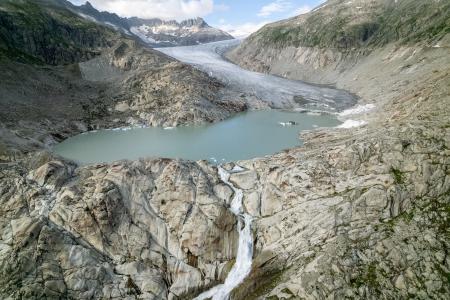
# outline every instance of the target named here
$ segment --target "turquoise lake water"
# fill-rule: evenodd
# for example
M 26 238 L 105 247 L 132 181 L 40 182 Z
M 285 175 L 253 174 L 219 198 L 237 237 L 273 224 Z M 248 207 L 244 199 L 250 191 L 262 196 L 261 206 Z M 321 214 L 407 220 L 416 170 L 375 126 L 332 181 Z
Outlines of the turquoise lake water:
M 299 137 L 299 133 L 304 130 L 309 130 L 319 127 L 334 127 L 341 123 L 332 115 L 312 115 L 305 113 L 291 112 L 276 110 L 246 112 L 224 121 L 208 125 L 171 128 L 138 128 L 127 130 L 104 130 L 82 134 L 69 139 L 55 146 L 54 150 L 57 154 L 82 164 L 108 162 L 125 159 L 153 158 L 158 157 L 194 160 L 208 160 L 214 163 L 219 163 L 260 157 L 278 152 L 284 149 L 291 148 L 303 144 Z M 295 122 L 295 125 L 284 126 L 280 123 L 287 123 L 291 121 Z

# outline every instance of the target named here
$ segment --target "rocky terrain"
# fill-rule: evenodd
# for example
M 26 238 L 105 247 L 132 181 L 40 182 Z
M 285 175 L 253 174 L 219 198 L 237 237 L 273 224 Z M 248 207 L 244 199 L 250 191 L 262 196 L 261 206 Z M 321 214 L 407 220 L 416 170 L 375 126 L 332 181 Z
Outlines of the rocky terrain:
M 376 106 L 372 112 L 346 117 L 368 121 L 367 126 L 342 132 L 320 131 L 306 134 L 307 146 L 265 159 L 240 164 L 249 169 L 248 174 L 235 179 L 237 184 L 246 189 L 246 207 L 256 218 L 256 254 L 251 277 L 234 293 L 237 299 L 322 299 L 326 298 L 389 299 L 409 298 L 428 299 L 447 299 L 450 293 L 448 281 L 450 268 L 448 250 L 450 233 L 448 228 L 450 196 L 449 158 L 450 46 L 448 1 L 329 1 L 311 13 L 267 26 L 253 35 L 239 47 L 228 54 L 229 58 L 245 67 L 290 78 L 330 84 L 354 92 L 361 97 L 360 105 L 371 104 Z M 356 29 L 379 20 L 381 15 L 395 23 L 378 23 L 365 35 L 354 35 Z M 336 22 L 344 22 L 343 31 L 335 35 L 328 35 Z M 422 33 L 408 26 L 410 20 L 417 20 Z M 393 24 L 399 29 L 396 36 L 388 36 Z M 336 10 L 345 21 L 335 19 Z M 322 28 L 315 24 L 320 19 Z M 393 18 L 403 13 L 403 18 Z
M 144 19 L 135 17 L 129 18 L 123 18 L 113 13 L 105 12 L 100 12 L 96 9 L 87 1 L 84 5 L 76 6 L 66 3 L 67 6 L 73 11 L 84 17 L 118 30 L 128 35 L 134 35 L 138 37 L 147 44 L 153 47 L 168 47 L 194 45 L 219 41 L 233 39 L 231 35 L 219 29 L 210 26 L 201 18 L 191 19 L 178 22 L 174 20 L 162 20 L 157 18 L 151 19 Z
M 330 0 L 308 13 L 290 19 L 267 25 L 259 31 L 253 34 L 238 47 L 226 55 L 230 60 L 248 69 L 274 74 L 293 79 L 301 79 L 309 82 L 333 84 L 349 81 L 340 77 L 349 73 L 356 66 L 360 66 L 366 61 L 369 54 L 385 49 L 394 44 L 413 49 L 417 47 L 421 49 L 440 48 L 444 51 L 449 44 L 449 15 L 450 5 L 449 1 L 379 0 Z
M 131 117 L 138 122 L 152 119 L 146 115 L 140 120 L 133 106 L 145 113 L 162 114 L 170 120 L 205 121 L 212 111 L 206 108 L 198 118 L 172 119 L 176 106 L 169 113 L 155 103 L 167 99 L 148 92 L 154 85 L 181 97 L 201 83 L 201 99 L 221 108 L 220 118 L 242 108 L 239 101 L 231 106 L 216 104 L 225 95 L 222 86 L 205 75 L 162 55 L 143 49 L 134 41 L 118 37 L 111 45 L 89 60 L 81 59 L 79 63 L 53 66 L 24 63 L 34 52 L 14 57 L 8 50 L 2 59 L 0 115 L 2 123 L 0 144 L 0 291 L 1 298 L 21 299 L 189 299 L 224 280 L 235 260 L 238 238 L 236 217 L 228 210 L 234 191 L 220 180 L 216 167 L 203 163 L 157 159 L 79 166 L 44 151 L 49 137 L 53 142 L 84 130 L 70 127 L 98 127 L 119 126 Z M 450 101 L 448 14 L 439 33 L 409 41 L 400 39 L 339 49 L 301 43 L 294 45 L 258 42 L 261 36 L 270 27 L 279 26 L 289 37 L 290 27 L 282 27 L 284 23 L 269 25 L 231 53 L 230 57 L 246 67 L 319 83 L 331 83 L 360 95 L 360 105 L 375 104 L 375 110 L 345 116 L 368 124 L 352 129 L 320 129 L 303 134 L 305 145 L 272 156 L 237 163 L 244 171 L 230 175 L 230 182 L 243 191 L 245 212 L 253 216 L 254 252 L 251 275 L 233 292 L 232 299 L 447 299 L 450 294 Z M 371 16 L 385 5 L 400 5 L 396 13 L 408 16 L 416 10 L 404 10 L 418 4 L 426 20 L 440 20 L 445 1 L 328 1 L 320 9 L 286 22 L 302 22 L 324 10 L 344 8 L 342 12 L 357 21 L 361 10 Z M 169 70 L 184 70 L 193 81 L 165 81 L 162 78 L 177 76 Z M 19 77 L 25 84 L 22 91 L 13 80 L 23 69 L 29 75 Z M 196 108 L 190 97 L 182 104 Z M 84 109 L 79 99 L 90 99 Z M 261 47 L 256 56 L 251 47 Z M 4 17 L 5 7 L 0 10 L 0 20 Z M 189 84 L 180 91 L 176 85 Z M 327 15 L 333 25 L 335 16 Z M 229 171 L 234 164 L 224 166 Z
M 142 125 L 151 126 L 157 125 L 168 126 L 218 121 L 247 108 L 245 100 L 218 81 L 195 69 L 172 59 L 159 52 L 143 47 L 140 43 L 113 30 L 82 18 L 72 12 L 58 1 L 25 0 L 21 1 L 3 1 L 0 5 L 0 64 L 2 69 L 0 91 L 0 156 L 11 156 L 48 146 L 75 134 L 91 129 Z

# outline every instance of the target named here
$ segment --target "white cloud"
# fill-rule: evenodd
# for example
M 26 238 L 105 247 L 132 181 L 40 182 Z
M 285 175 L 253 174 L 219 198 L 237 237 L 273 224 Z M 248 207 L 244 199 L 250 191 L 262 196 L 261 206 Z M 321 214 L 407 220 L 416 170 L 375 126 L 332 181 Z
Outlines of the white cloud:
M 155 18 L 183 20 L 185 19 L 205 16 L 215 11 L 223 11 L 229 8 L 224 4 L 214 5 L 214 0 L 89 0 L 93 6 L 102 11 L 107 11 L 116 13 L 121 16 L 126 17 L 130 17 L 134 16 L 144 18 Z M 70 0 L 73 2 L 80 2 L 76 0 Z
M 223 24 L 216 26 L 220 29 L 229 33 L 235 37 L 236 38 L 243 38 L 248 36 L 254 32 L 255 32 L 261 28 L 265 25 L 269 23 L 270 22 L 265 21 L 263 22 L 255 23 L 249 22 L 241 24 L 236 25 L 228 24 Z
M 292 3 L 290 1 L 284 0 L 277 0 L 275 1 L 270 3 L 262 7 L 257 15 L 260 17 L 267 17 L 275 13 L 284 12 L 288 10 L 288 9 L 292 7 Z

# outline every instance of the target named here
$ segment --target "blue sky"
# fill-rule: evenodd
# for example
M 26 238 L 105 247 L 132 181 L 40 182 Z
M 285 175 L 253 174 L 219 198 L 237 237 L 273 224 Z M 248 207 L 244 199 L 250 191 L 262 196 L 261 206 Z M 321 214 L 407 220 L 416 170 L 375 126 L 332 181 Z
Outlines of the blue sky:
M 206 21 L 213 26 L 222 28 L 238 36 L 247 35 L 264 24 L 278 20 L 288 18 L 309 11 L 323 2 L 319 0 L 235 0 L 229 0 L 216 3 L 219 8 L 204 17 Z
M 202 17 L 211 25 L 225 30 L 236 36 L 245 36 L 258 29 L 265 24 L 274 21 L 291 17 L 299 14 L 304 13 L 325 1 L 323 0 L 90 0 L 94 7 L 103 10 L 114 12 L 124 17 L 136 16 L 146 18 L 158 17 L 164 19 L 171 19 L 182 20 L 187 18 Z M 76 4 L 82 4 L 86 0 L 69 0 Z

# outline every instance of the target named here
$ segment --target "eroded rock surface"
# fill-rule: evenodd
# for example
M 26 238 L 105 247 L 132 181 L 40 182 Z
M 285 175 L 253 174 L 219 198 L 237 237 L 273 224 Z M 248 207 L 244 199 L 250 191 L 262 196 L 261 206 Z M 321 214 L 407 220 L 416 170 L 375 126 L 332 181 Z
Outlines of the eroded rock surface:
M 121 299 L 138 295 L 146 299 L 164 299 L 182 297 L 196 292 L 224 279 L 232 264 L 232 260 L 235 256 L 237 239 L 236 220 L 225 204 L 230 199 L 215 194 L 214 187 L 221 186 L 215 168 L 202 164 L 186 163 L 164 160 L 126 162 L 109 165 L 98 165 L 81 168 L 54 159 L 26 175 L 20 167 L 2 170 L 1 200 L 2 205 L 1 276 L 2 295 L 17 298 L 103 298 Z
M 450 160 L 450 99 L 449 88 L 448 34 L 436 48 L 426 44 L 389 44 L 349 60 L 342 60 L 342 70 L 326 63 L 331 51 L 298 48 L 304 79 L 325 83 L 332 82 L 359 95 L 361 104 L 372 104 L 376 107 L 369 112 L 345 117 L 368 122 L 365 126 L 357 128 L 316 130 L 302 134 L 306 145 L 261 159 L 238 162 L 245 170 L 230 177 L 230 181 L 243 190 L 243 202 L 246 212 L 254 217 L 255 252 L 251 274 L 233 293 L 233 299 L 447 299 L 450 293 L 448 279 L 450 272 L 449 246 Z M 5 105 L 0 116 L 9 123 L 0 127 L 0 250 L 0 297 L 16 299 L 102 299 L 190 299 L 225 279 L 236 255 L 237 241 L 236 218 L 227 210 L 234 192 L 218 178 L 216 168 L 204 162 L 187 162 L 157 159 L 94 165 L 80 167 L 49 154 L 34 151 L 86 129 L 88 125 L 103 127 L 132 122 L 121 117 L 152 111 L 162 119 L 171 114 L 151 91 L 176 96 L 181 107 L 187 96 L 179 94 L 202 74 L 178 63 L 161 61 L 126 42 L 75 68 L 67 67 L 47 72 L 24 65 L 7 64 L 8 80 L 0 86 L 7 91 L 15 90 L 11 81 L 16 71 L 25 70 L 32 88 L 23 90 L 25 97 L 42 90 L 59 91 L 59 99 L 76 99 L 81 95 L 66 98 L 67 85 L 41 86 L 34 75 L 55 77 L 75 85 L 76 90 L 92 85 L 74 80 L 100 78 L 104 99 L 109 99 L 108 82 L 116 81 L 142 92 L 108 102 L 93 102 L 86 110 L 53 103 L 55 119 L 33 106 Z M 174 70 L 193 76 L 178 86 L 173 80 Z M 221 89 L 214 85 L 201 91 L 204 98 L 220 93 Z M 270 65 L 274 74 L 278 63 L 289 64 L 281 50 L 280 60 Z M 273 48 L 260 53 L 267 64 Z M 182 108 L 175 119 L 163 119 L 172 121 L 186 119 Z M 119 118 L 111 124 L 104 114 Z M 117 113 L 105 114 L 113 106 Z M 296 79 L 296 72 L 285 75 Z M 153 82 L 139 81 L 143 76 Z
M 0 160 L 6 160 L 51 146 L 69 137 L 89 130 L 136 126 L 173 126 L 217 122 L 247 109 L 247 102 L 244 95 L 235 91 L 191 66 L 183 64 L 144 45 L 131 37 L 78 15 L 69 2 L 57 0 L 28 0 L 20 1 L 7 0 L 0 2 L 0 20 L 2 24 L 0 42 L 0 66 L 2 71 L 0 75 Z
M 256 253 L 251 277 L 235 293 L 235 299 L 401 299 L 405 298 L 428 299 L 446 299 L 450 293 L 448 282 L 450 263 L 447 253 L 450 241 L 448 228 L 450 196 L 449 157 L 449 120 L 449 34 L 439 24 L 449 19 L 448 10 L 437 10 L 441 6 L 448 6 L 447 2 L 385 1 L 336 1 L 327 2 L 313 12 L 267 26 L 252 36 L 230 54 L 230 58 L 245 67 L 286 77 L 320 83 L 330 83 L 361 96 L 360 104 L 375 107 L 370 112 L 350 113 L 342 118 L 369 123 L 359 128 L 310 132 L 305 134 L 306 144 L 302 149 L 293 149 L 267 159 L 241 163 L 250 171 L 258 173 L 253 187 L 245 192 L 245 207 L 256 219 Z M 373 17 L 387 8 L 392 10 L 382 16 L 391 16 L 405 12 L 405 7 L 411 8 L 396 28 L 408 25 L 407 18 L 414 18 L 415 24 L 428 20 L 419 30 L 430 33 L 424 36 L 407 28 L 398 35 L 383 34 L 393 29 L 386 23 L 380 23 L 363 39 L 355 28 L 369 26 L 381 20 Z M 332 35 L 334 22 L 341 21 L 346 24 L 339 36 Z M 435 12 L 435 19 L 425 19 Z M 326 46 L 323 41 L 337 47 Z

